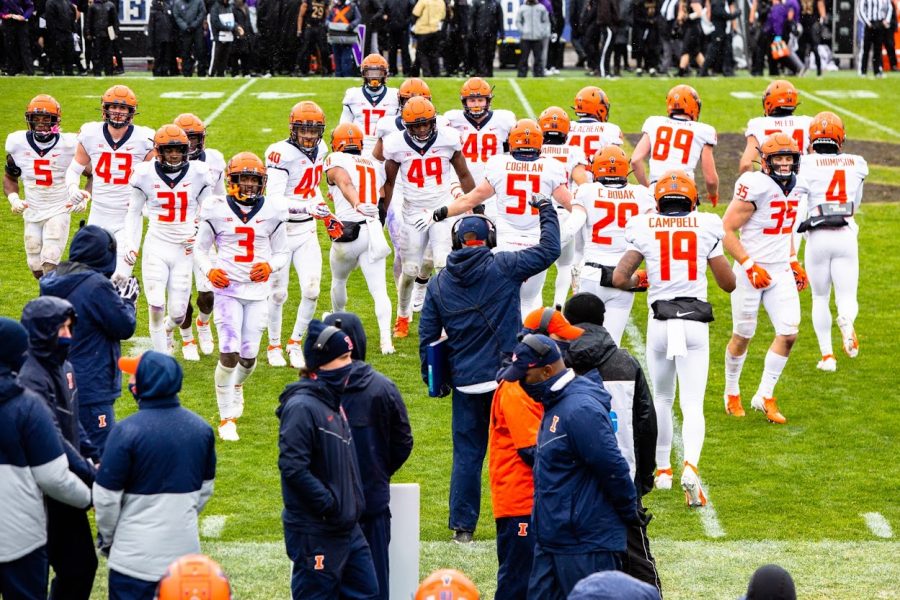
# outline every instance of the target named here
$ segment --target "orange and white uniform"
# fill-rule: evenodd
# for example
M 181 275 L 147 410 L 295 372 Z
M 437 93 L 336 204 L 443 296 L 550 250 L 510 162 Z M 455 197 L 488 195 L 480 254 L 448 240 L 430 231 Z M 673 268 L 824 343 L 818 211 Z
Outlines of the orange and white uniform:
M 785 116 L 766 116 L 756 117 L 749 120 L 745 132 L 745 138 L 755 138 L 757 147 L 761 147 L 764 141 L 772 134 L 782 132 L 786 134 L 795 141 L 801 154 L 805 153 L 809 146 L 809 130 L 812 118 L 808 116 L 792 115 Z
M 692 178 L 705 146 L 716 146 L 717 136 L 715 129 L 710 125 L 696 121 L 659 116 L 648 117 L 642 127 L 642 133 L 648 137 L 650 143 L 649 162 L 649 181 L 652 186 L 665 172 L 675 169 L 684 171 Z
M 624 144 L 624 137 L 620 127 L 614 124 L 587 117 L 572 121 L 570 125 L 568 144 L 580 147 L 588 160 L 605 147 L 611 145 L 616 145 L 620 146 Z
M 363 155 L 370 155 L 378 138 L 376 136 L 376 129 L 379 122 L 382 118 L 393 118 L 399 114 L 399 101 L 397 89 L 382 86 L 380 94 L 372 94 L 363 86 L 347 89 L 342 101 L 343 109 L 339 123 L 354 122 L 362 128 L 364 135 L 364 142 Z

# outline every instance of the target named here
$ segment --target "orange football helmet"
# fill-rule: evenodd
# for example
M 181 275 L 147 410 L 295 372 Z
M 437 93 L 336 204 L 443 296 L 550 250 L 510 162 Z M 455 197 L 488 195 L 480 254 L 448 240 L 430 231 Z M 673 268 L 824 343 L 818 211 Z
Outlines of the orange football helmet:
M 670 117 L 680 114 L 687 115 L 693 122 L 699 119 L 702 104 L 699 95 L 693 87 L 684 84 L 680 84 L 672 88 L 668 93 L 666 99 L 667 113 Z
M 407 100 L 401 113 L 402 120 L 410 136 L 421 143 L 425 143 L 434 138 L 437 134 L 436 111 L 431 101 L 422 96 L 417 96 Z
M 767 87 L 762 98 L 762 103 L 765 115 L 770 116 L 789 114 L 793 113 L 798 104 L 798 93 L 794 85 L 788 81 L 779 79 L 771 82 Z
M 474 583 L 464 574 L 454 569 L 441 569 L 435 571 L 421 582 L 416 591 L 414 600 L 479 600 L 480 595 Z
M 573 109 L 578 117 L 590 117 L 595 118 L 602 122 L 606 122 L 608 119 L 610 104 L 607 96 L 603 90 L 596 86 L 586 86 L 579 91 L 575 96 Z
M 681 170 L 671 170 L 664 173 L 656 183 L 654 189 L 654 194 L 659 214 L 675 212 L 689 212 L 695 210 L 699 201 L 699 197 L 696 185 L 693 179 Z
M 798 146 L 793 137 L 781 132 L 776 132 L 767 137 L 760 148 L 760 152 L 762 160 L 762 171 L 778 182 L 788 180 L 799 171 L 800 161 L 800 154 Z M 775 165 L 774 160 L 775 156 L 790 156 L 794 159 L 791 165 Z
M 165 574 L 160 581 L 156 591 L 155 600 L 231 600 L 232 596 L 229 580 L 218 563 L 204 555 L 194 554 L 181 557 L 169 565 Z
M 156 159 L 164 172 L 177 172 L 187 164 L 190 143 L 187 135 L 178 125 L 168 124 L 159 128 L 154 136 L 154 147 L 156 154 Z
M 360 65 L 360 72 L 364 82 L 364 86 L 370 91 L 375 92 L 381 89 L 386 83 L 389 66 L 387 60 L 380 54 L 372 53 L 365 57 Z
M 51 95 L 41 94 L 32 99 L 28 104 L 25 113 L 25 120 L 35 139 L 41 142 L 46 142 L 59 132 L 59 125 L 61 121 L 61 109 L 59 104 Z
M 845 131 L 843 123 L 840 117 L 834 113 L 829 111 L 822 111 L 813 118 L 809 131 L 810 146 L 832 145 L 836 145 L 837 149 L 837 153 L 839 153 L 845 140 Z
M 324 136 L 325 128 L 325 115 L 321 108 L 313 101 L 301 101 L 292 108 L 290 115 L 290 141 L 304 151 L 311 151 L 315 149 Z
M 492 88 L 488 82 L 479 77 L 471 77 L 462 86 L 460 92 L 460 97 L 464 112 L 472 118 L 478 119 L 484 116 L 490 109 L 491 102 L 493 97 Z M 471 98 L 482 98 L 486 99 L 485 107 L 469 107 L 467 100 Z
M 559 107 L 551 106 L 544 110 L 540 115 L 538 119 L 538 123 L 541 129 L 545 141 L 554 141 L 558 143 L 564 143 L 569 133 L 570 127 L 570 119 L 566 111 Z
M 630 169 L 630 165 L 627 156 L 622 148 L 616 145 L 608 145 L 595 154 L 591 162 L 590 169 L 595 182 L 603 178 L 618 178 L 627 179 Z
M 194 160 L 198 158 L 203 151 L 205 147 L 206 126 L 200 118 L 191 113 L 182 113 L 175 118 L 174 124 L 181 128 L 187 135 L 190 145 L 188 156 L 190 160 Z
M 525 159 L 533 157 L 539 156 L 543 140 L 543 136 L 539 124 L 531 119 L 520 119 L 510 131 L 508 141 L 510 152 L 514 158 L 521 158 Z
M 364 134 L 361 128 L 353 122 L 339 124 L 333 131 L 331 139 L 331 148 L 332 152 L 344 152 L 352 154 L 361 154 L 363 148 Z
M 429 87 L 425 81 L 416 77 L 412 77 L 403 81 L 398 91 L 399 104 L 401 109 L 410 98 L 418 96 L 431 100 L 432 96 Z
M 261 159 L 251 152 L 245 152 L 237 153 L 228 163 L 226 169 L 226 185 L 227 193 L 239 203 L 250 206 L 255 205 L 263 196 L 267 179 L 265 166 Z M 250 177 L 256 177 L 254 182 Z
M 136 96 L 131 89 L 124 85 L 114 85 L 105 92 L 101 99 L 101 108 L 105 122 L 115 128 L 122 128 L 130 125 L 136 113 L 138 104 Z M 127 109 L 127 113 L 115 112 L 110 111 L 113 108 L 123 108 Z

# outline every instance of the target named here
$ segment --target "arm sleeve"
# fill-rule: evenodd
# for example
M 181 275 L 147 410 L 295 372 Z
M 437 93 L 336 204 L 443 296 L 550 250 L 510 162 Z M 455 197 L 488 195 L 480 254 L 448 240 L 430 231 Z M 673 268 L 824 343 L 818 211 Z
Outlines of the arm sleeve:
M 310 465 L 313 457 L 315 442 L 314 424 L 302 406 L 286 405 L 282 413 L 279 440 L 279 458 L 278 463 L 284 482 L 299 494 L 317 515 L 327 515 L 337 504 L 337 500 L 324 484 L 311 472 Z
M 274 272 L 287 265 L 290 259 L 290 254 L 287 241 L 286 232 L 286 227 L 279 225 L 275 230 L 270 237 L 270 241 L 272 252 L 272 256 L 270 266 Z
M 406 406 L 399 391 L 395 385 L 391 384 L 389 388 L 388 398 L 390 403 L 391 418 L 390 429 L 390 458 L 389 471 L 392 475 L 401 468 L 408 458 L 413 448 L 413 438 Z
M 195 263 L 205 276 L 213 267 L 212 261 L 209 255 L 210 249 L 212 248 L 214 240 L 214 234 L 211 224 L 207 221 L 201 221 L 199 225 L 197 238 L 193 254 Z
M 82 165 L 73 159 L 70 163 L 65 176 L 65 183 L 67 190 L 74 186 L 75 187 L 80 188 L 81 182 L 81 176 L 85 169 L 85 165 Z
M 509 274 L 509 278 L 521 282 L 545 270 L 559 258 L 561 250 L 560 241 L 560 229 L 556 210 L 552 203 L 547 203 L 540 211 L 540 239 L 538 245 L 520 251 L 500 252 L 495 255 L 502 272 Z
M 649 388 L 642 370 L 635 360 L 636 371 L 633 404 L 633 424 L 636 468 L 635 483 L 638 494 L 642 496 L 650 492 L 653 488 L 653 479 L 656 466 L 655 455 L 658 430 L 655 410 Z
M 143 191 L 137 187 L 132 187 L 131 194 L 125 221 L 125 242 L 127 245 L 125 250 L 132 250 L 136 251 L 140 248 L 143 231 L 143 219 L 142 212 L 147 198 Z
M 116 527 L 121 511 L 121 503 L 123 495 L 123 490 L 110 490 L 101 485 L 99 482 L 95 481 L 93 488 L 93 499 L 95 511 L 95 517 L 98 533 L 103 540 L 107 543 L 111 543 L 114 537 Z
M 68 461 L 65 454 L 61 455 L 49 462 L 32 468 L 32 473 L 36 482 L 44 494 L 60 502 L 79 508 L 85 508 L 91 504 L 91 492 L 87 485 L 70 470 Z

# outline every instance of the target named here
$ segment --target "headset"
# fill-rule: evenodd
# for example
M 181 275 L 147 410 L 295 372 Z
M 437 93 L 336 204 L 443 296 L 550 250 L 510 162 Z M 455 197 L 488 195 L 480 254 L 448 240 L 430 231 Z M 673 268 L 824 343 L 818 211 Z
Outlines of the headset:
M 537 355 L 542 358 L 550 352 L 552 348 L 538 339 L 535 334 L 528 334 L 520 341 L 539 354 Z
M 318 336 L 313 346 L 316 351 L 322 351 L 329 341 L 331 337 L 337 333 L 343 333 L 341 327 L 341 320 L 337 319 L 334 326 L 327 326 Z
M 458 226 L 464 219 L 473 218 L 478 218 L 482 219 L 487 223 L 488 231 L 488 235 L 485 241 L 486 246 L 491 249 L 496 247 L 497 243 L 497 237 L 495 223 L 489 218 L 480 214 L 465 215 L 455 221 L 451 229 L 451 234 L 452 250 L 458 250 L 463 247 L 463 243 L 458 237 Z
M 534 329 L 526 329 L 517 334 L 517 341 L 522 342 L 526 336 L 533 333 L 537 333 L 548 336 L 550 335 L 548 329 L 553 316 L 555 312 L 554 308 L 544 307 L 538 327 Z M 523 333 L 525 331 L 530 331 L 527 334 Z

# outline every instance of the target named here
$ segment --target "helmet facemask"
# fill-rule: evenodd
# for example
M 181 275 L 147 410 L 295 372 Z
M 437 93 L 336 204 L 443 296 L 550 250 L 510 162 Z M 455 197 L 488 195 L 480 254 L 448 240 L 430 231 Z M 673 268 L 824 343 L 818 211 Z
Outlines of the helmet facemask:
M 135 108 L 123 103 L 104 103 L 102 109 L 105 122 L 112 127 L 117 129 L 126 127 L 131 124 L 135 113 Z
M 312 152 L 316 148 L 323 137 L 325 129 L 325 124 L 314 121 L 300 121 L 292 124 L 291 131 L 291 140 L 306 153 Z
M 365 88 L 370 92 L 375 93 L 380 92 L 385 85 L 387 77 L 387 72 L 383 67 L 377 66 L 368 66 L 362 69 L 361 74 L 364 81 Z
M 491 97 L 480 95 L 473 95 L 471 96 L 466 96 L 462 101 L 465 114 L 466 114 L 472 118 L 477 119 L 484 117 L 490 109 Z
M 254 173 L 241 172 L 230 175 L 229 182 L 228 193 L 240 204 L 247 206 L 254 206 L 262 196 L 266 180 L 266 176 Z
M 26 121 L 34 137 L 38 142 L 45 143 L 50 141 L 54 135 L 59 134 L 59 116 L 43 112 L 31 112 L 26 114 Z
M 436 118 L 433 117 L 429 119 L 418 119 L 410 123 L 404 123 L 409 135 L 416 141 L 422 144 L 428 143 L 437 135 Z
M 799 171 L 800 161 L 800 157 L 799 153 L 793 152 L 779 152 L 765 156 L 764 161 L 767 174 L 773 179 L 780 184 L 790 181 Z M 790 161 L 785 161 L 784 158 L 790 158 Z
M 182 169 L 187 164 L 189 146 L 181 143 L 169 143 L 156 146 L 157 159 L 163 171 L 169 173 L 173 173 Z
M 190 160 L 194 160 L 198 159 L 204 150 L 205 146 L 205 133 L 191 132 L 186 132 L 188 137 L 189 142 L 188 159 Z

